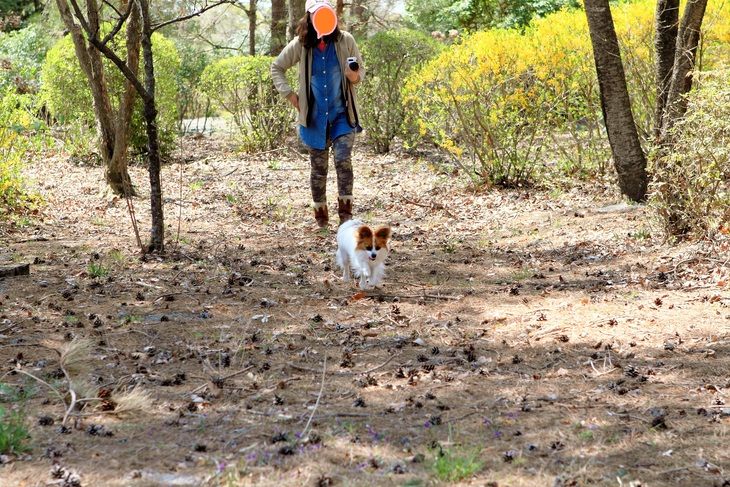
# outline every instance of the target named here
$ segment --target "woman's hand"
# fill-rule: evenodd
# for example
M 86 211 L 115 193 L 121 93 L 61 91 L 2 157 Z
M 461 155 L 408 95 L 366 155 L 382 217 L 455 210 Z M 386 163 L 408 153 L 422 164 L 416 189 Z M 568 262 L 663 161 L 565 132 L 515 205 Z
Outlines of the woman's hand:
M 345 67 L 345 74 L 351 83 L 358 83 L 359 81 L 359 70 L 357 71 L 352 71 L 349 67 Z
M 297 93 L 291 93 L 287 99 L 297 110 L 298 112 L 300 111 L 299 102 L 299 98 Z

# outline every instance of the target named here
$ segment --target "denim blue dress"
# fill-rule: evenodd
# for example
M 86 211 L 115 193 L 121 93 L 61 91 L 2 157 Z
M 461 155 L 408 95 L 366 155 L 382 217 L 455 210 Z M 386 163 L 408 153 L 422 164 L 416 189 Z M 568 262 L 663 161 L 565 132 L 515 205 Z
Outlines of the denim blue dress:
M 347 121 L 342 91 L 342 82 L 343 74 L 340 68 L 334 43 L 327 43 L 323 50 L 318 46 L 312 47 L 312 63 L 311 86 L 313 94 L 313 99 L 307 128 L 300 125 L 300 137 L 305 144 L 312 148 L 322 150 L 326 148 L 327 140 L 334 140 L 340 136 L 350 133 L 355 130 Z

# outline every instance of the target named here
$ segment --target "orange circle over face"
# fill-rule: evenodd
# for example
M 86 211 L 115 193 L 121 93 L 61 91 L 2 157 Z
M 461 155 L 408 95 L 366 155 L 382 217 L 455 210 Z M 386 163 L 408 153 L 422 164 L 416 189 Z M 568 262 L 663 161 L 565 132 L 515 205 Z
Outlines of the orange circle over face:
M 315 11 L 312 15 L 312 23 L 318 35 L 318 38 L 321 38 L 332 33 L 337 26 L 337 16 L 333 9 L 328 6 L 322 6 Z

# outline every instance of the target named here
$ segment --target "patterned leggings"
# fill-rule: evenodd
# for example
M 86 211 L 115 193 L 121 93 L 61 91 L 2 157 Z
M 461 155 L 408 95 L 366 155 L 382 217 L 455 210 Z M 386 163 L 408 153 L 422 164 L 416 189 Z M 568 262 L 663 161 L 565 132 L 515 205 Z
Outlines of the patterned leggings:
M 310 180 L 313 203 L 326 203 L 326 186 L 328 171 L 330 146 L 333 150 L 334 163 L 337 174 L 338 192 L 340 196 L 351 196 L 353 189 L 353 173 L 351 155 L 356 133 L 352 132 L 341 136 L 332 141 L 328 139 L 325 150 L 309 148 L 311 168 Z

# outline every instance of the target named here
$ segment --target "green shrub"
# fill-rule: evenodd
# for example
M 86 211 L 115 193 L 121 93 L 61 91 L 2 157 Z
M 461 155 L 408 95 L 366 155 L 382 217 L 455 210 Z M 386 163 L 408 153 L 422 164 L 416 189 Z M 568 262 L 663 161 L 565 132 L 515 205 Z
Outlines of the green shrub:
M 210 116 L 210 101 L 199 89 L 200 78 L 204 70 L 211 62 L 210 54 L 191 43 L 178 41 L 177 50 L 180 56 L 180 67 L 176 76 L 177 91 L 178 121 L 179 130 L 184 130 L 183 119 L 192 119 Z
M 201 77 L 201 88 L 219 108 L 230 114 L 241 138 L 243 149 L 247 151 L 269 150 L 280 146 L 285 135 L 291 128 L 293 119 L 292 106 L 278 94 L 273 85 L 270 73 L 270 66 L 275 58 L 266 56 L 244 56 L 223 59 L 210 64 L 204 71 Z M 292 86 L 296 85 L 294 69 L 287 72 Z
M 475 448 L 469 449 L 465 447 L 459 447 L 456 446 L 446 449 L 437 448 L 433 453 L 434 457 L 431 464 L 431 468 L 439 480 L 451 483 L 460 481 L 468 478 L 474 475 L 484 468 L 484 463 L 479 460 L 480 452 L 480 448 Z
M 584 12 L 563 11 L 535 21 L 524 34 L 535 53 L 535 57 L 528 61 L 539 80 L 540 89 L 544 90 L 545 116 L 539 119 L 547 164 L 543 164 L 544 176 L 542 181 L 554 184 L 564 176 L 569 178 L 588 179 L 609 173 L 610 150 L 604 126 L 594 63 L 586 19 Z
M 40 83 L 40 73 L 43 60 L 48 49 L 48 42 L 42 30 L 37 25 L 32 25 L 23 29 L 6 33 L 0 30 L 0 91 L 12 85 L 22 92 L 28 93 L 37 91 Z
M 366 78 L 358 88 L 360 118 L 368 139 L 378 152 L 384 153 L 389 151 L 391 143 L 395 137 L 417 130 L 415 123 L 404 123 L 413 119 L 406 119 L 405 109 L 402 103 L 402 92 L 407 76 L 437 54 L 441 47 L 438 42 L 416 31 L 403 30 L 381 32 L 364 42 L 361 49 L 367 70 Z
M 91 94 L 88 82 L 79 65 L 71 36 L 66 36 L 55 44 L 48 52 L 43 68 L 42 98 L 45 102 L 53 118 L 63 125 L 76 124 L 86 128 L 94 127 L 95 121 Z M 156 85 L 156 99 L 158 130 L 162 152 L 171 151 L 177 127 L 177 93 L 176 78 L 180 63 L 174 43 L 156 32 L 152 37 Z M 126 78 L 112 62 L 103 60 L 112 109 L 116 113 L 123 95 Z M 147 141 L 146 130 L 141 99 L 138 95 L 135 102 L 132 124 L 131 147 L 140 152 L 146 151 Z M 115 42 L 111 47 L 123 60 L 126 56 L 126 47 L 123 41 L 124 35 L 118 35 Z M 143 83 L 144 71 L 142 59 L 138 75 Z
M 673 144 L 668 154 L 660 151 L 650 161 L 649 169 L 654 177 L 650 187 L 649 205 L 654 209 L 665 232 L 671 237 L 693 237 L 710 239 L 730 232 L 730 147 L 727 142 L 730 138 L 730 70 L 720 70 L 700 75 L 698 85 L 689 95 L 686 116 L 675 125 L 672 136 Z

